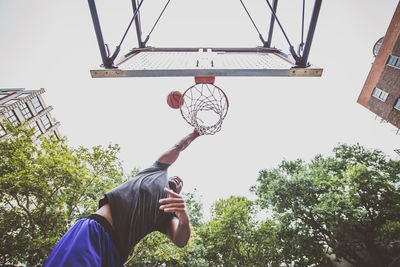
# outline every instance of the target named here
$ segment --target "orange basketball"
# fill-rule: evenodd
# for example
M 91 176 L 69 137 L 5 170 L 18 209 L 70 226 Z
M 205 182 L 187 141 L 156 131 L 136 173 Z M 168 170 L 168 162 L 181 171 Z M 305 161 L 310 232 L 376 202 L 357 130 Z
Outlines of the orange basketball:
M 176 109 L 180 108 L 181 104 L 182 105 L 181 101 L 182 97 L 182 94 L 178 91 L 173 91 L 169 93 L 167 97 L 167 102 L 170 107 Z

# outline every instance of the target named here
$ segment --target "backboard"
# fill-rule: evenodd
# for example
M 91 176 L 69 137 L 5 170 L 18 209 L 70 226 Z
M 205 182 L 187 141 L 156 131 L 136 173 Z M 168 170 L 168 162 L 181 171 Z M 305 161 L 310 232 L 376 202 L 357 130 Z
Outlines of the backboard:
M 135 49 L 121 58 L 116 60 L 115 65 L 116 68 L 100 68 L 91 70 L 91 76 L 94 78 L 117 77 L 139 77 L 192 76 L 297 76 L 321 76 L 323 70 L 321 68 L 309 67 L 298 67 L 291 61 L 289 56 L 278 50 L 269 48 L 260 47 L 258 48 L 151 48 Z
M 245 4 L 242 0 L 240 2 L 258 34 L 262 46 L 251 48 L 212 48 L 208 47 L 186 48 L 164 48 L 146 46 L 151 34 L 159 21 L 170 1 L 168 0 L 146 38 L 142 38 L 141 16 L 140 11 L 143 0 L 131 0 L 133 16 L 113 54 L 109 51 L 109 47 L 104 41 L 96 6 L 94 0 L 88 0 L 96 35 L 103 64 L 98 68 L 90 70 L 92 78 L 111 77 L 145 77 L 188 76 L 206 77 L 226 76 L 322 76 L 322 69 L 312 67 L 308 61 L 309 54 L 322 0 L 315 0 L 306 37 L 304 41 L 305 7 L 304 0 L 301 12 L 301 41 L 296 52 L 277 15 L 278 0 L 272 0 L 272 4 L 267 0 L 266 3 L 271 13 L 267 40 L 262 35 Z M 127 34 L 134 23 L 136 30 L 138 46 L 120 58 L 118 57 Z M 272 47 L 272 37 L 275 23 L 278 25 L 289 47 L 290 57 L 281 50 Z

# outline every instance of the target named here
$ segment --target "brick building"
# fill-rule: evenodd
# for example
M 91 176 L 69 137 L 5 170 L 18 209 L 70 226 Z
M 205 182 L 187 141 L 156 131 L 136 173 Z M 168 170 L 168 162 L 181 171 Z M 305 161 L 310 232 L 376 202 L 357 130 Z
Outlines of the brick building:
M 357 102 L 371 111 L 384 120 L 390 123 L 400 129 L 400 2 L 399 2 L 386 33 L 383 39 L 378 41 L 374 48 L 375 59 L 364 85 Z
M 52 106 L 47 106 L 44 101 L 41 95 L 46 91 L 43 88 L 39 90 L 27 90 L 20 88 L 12 89 L 0 89 L 0 138 L 7 136 L 7 132 L 1 123 L 7 121 L 16 125 L 20 122 L 27 121 L 30 128 L 34 128 L 36 137 L 54 135 L 59 139 L 61 136 L 58 129 L 60 125 L 51 115 L 53 108 Z

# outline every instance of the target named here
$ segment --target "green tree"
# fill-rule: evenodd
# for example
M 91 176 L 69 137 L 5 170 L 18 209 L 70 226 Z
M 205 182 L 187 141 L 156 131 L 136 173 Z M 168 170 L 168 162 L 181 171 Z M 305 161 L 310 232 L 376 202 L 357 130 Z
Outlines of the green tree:
M 185 266 L 192 267 L 190 266 L 202 267 L 210 266 L 209 265 L 205 258 L 206 250 L 204 246 L 203 242 L 201 238 L 198 234 L 200 228 L 203 224 L 203 205 L 197 194 L 198 194 L 195 188 L 194 191 L 183 194 L 185 199 L 187 209 L 189 214 L 191 226 L 192 231 L 191 240 L 193 247 L 190 251 L 186 256 L 185 261 Z
M 398 187 L 400 180 L 400 161 L 389 159 L 380 150 L 370 150 L 358 145 L 340 145 L 333 150 L 335 156 L 325 157 L 318 155 L 308 164 L 302 160 L 290 161 L 283 161 L 278 168 L 261 171 L 257 181 L 257 185 L 251 189 L 257 193 L 259 203 L 265 208 L 272 208 L 279 225 L 278 233 L 282 242 L 282 254 L 287 264 L 295 262 L 297 266 L 326 266 L 328 254 L 333 254 L 348 261 L 356 266 L 371 267 L 388 266 L 395 257 L 400 254 L 400 192 Z
M 197 194 L 197 189 L 193 189 L 195 190 L 192 192 L 188 192 L 183 194 L 185 201 L 186 206 L 190 219 L 191 226 L 195 227 L 199 227 L 203 222 L 203 206 L 202 202 L 198 199 Z
M 165 235 L 161 233 L 156 231 L 149 234 L 140 241 L 135 247 L 128 260 L 124 265 L 128 267 L 139 266 L 185 266 L 186 262 L 194 248 L 195 245 L 194 240 L 198 238 L 194 231 L 188 243 L 184 248 L 180 248 L 174 245 Z
M 253 202 L 243 197 L 232 197 L 225 200 L 220 200 L 215 203 L 212 210 L 212 219 L 201 227 L 199 234 L 206 249 L 206 253 L 205 257 L 210 266 L 279 266 L 277 241 L 275 238 L 275 226 L 273 222 L 269 220 L 261 223 L 256 220 L 257 209 Z
M 108 190 L 114 187 L 122 181 L 123 175 L 121 164 L 116 155 L 120 151 L 117 145 L 104 148 L 99 146 L 92 149 L 79 148 L 75 149 L 68 147 L 65 141 L 54 138 L 35 138 L 33 130 L 8 124 L 6 128 L 10 138 L 4 138 L 0 140 L 0 238 L 1 242 L 0 255 L 0 265 L 13 264 L 41 265 L 57 242 L 69 227 L 78 219 L 94 211 L 97 207 L 97 200 Z

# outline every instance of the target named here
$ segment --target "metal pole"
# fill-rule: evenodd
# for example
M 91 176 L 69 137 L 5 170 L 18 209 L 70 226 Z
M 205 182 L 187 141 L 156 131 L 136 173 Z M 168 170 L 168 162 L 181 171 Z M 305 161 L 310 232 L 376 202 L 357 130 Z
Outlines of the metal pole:
M 255 23 L 247 9 L 242 0 L 240 0 L 241 3 L 243 7 L 251 21 L 256 30 L 259 35 L 259 37 L 264 47 L 266 47 L 266 43 L 257 27 Z
M 135 22 L 137 37 L 138 43 L 138 47 L 140 48 L 144 48 L 145 46 L 143 42 L 142 41 L 142 37 L 141 26 L 139 14 L 135 18 Z M 136 0 L 131 0 L 134 14 L 136 14 L 135 13 L 137 9 Z
M 88 2 L 93 22 L 97 40 L 99 47 L 100 53 L 102 58 L 103 66 L 106 68 L 113 68 L 113 63 L 108 56 L 106 51 L 102 33 L 100 25 L 96 7 L 95 2 L 94 0 L 88 0 Z
M 306 67 L 308 63 L 308 58 L 315 30 L 317 21 L 318 19 L 320 8 L 321 8 L 322 0 L 315 0 L 314 7 L 312 15 L 305 45 L 303 55 L 297 60 L 296 61 L 296 65 L 299 67 Z
M 288 38 L 288 37 L 285 32 L 279 20 L 276 15 L 275 10 L 274 12 L 273 8 L 269 2 L 269 0 L 266 0 L 267 3 L 270 9 L 273 16 L 281 30 L 289 46 L 289 50 L 293 57 L 296 61 L 296 62 L 300 59 L 294 50 L 294 49 Z
M 275 17 L 271 14 L 270 25 L 268 35 L 268 39 L 266 43 L 265 42 L 265 47 L 266 47 L 270 48 L 271 46 L 272 36 L 274 28 Z M 273 12 L 276 13 L 277 8 L 278 0 L 274 0 L 273 5 Z

